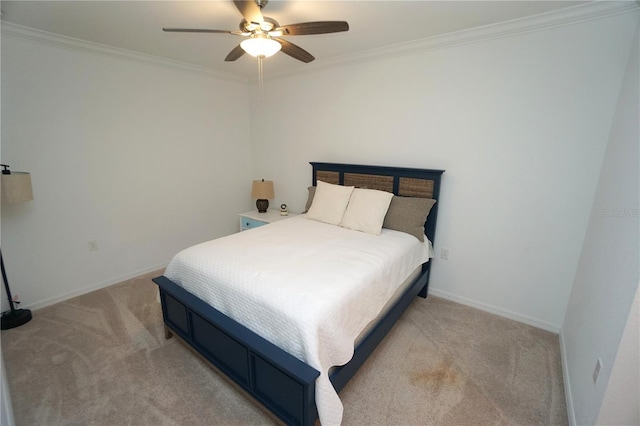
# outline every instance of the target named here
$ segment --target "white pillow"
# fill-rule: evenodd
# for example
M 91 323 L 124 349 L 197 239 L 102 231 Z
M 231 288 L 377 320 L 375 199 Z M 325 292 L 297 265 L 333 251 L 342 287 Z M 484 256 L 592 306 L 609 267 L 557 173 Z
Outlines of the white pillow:
M 380 235 L 385 216 L 393 197 L 392 193 L 377 190 L 356 188 L 353 192 L 340 226 L 374 235 Z
M 317 181 L 317 186 L 312 204 L 307 214 L 307 218 L 335 225 L 339 225 L 341 222 L 353 191 L 355 187 L 329 184 L 321 181 Z

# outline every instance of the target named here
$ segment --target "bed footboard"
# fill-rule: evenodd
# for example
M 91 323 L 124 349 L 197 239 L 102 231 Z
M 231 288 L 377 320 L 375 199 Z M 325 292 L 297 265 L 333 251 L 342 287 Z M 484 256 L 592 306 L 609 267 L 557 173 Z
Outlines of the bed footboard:
M 225 315 L 165 277 L 161 276 L 152 280 L 159 286 L 165 329 L 165 337 L 171 337 L 171 333 L 175 333 L 240 387 L 287 424 L 298 425 L 313 425 L 317 417 L 317 408 L 315 402 L 315 381 L 320 373 L 316 370 Z M 416 296 L 427 292 L 429 268 L 425 263 L 422 272 L 375 327 L 359 343 L 350 362 L 333 370 L 329 377 L 336 390 L 340 391 L 375 349 Z
M 164 321 L 167 328 L 166 337 L 172 332 L 177 334 L 205 358 L 264 406 L 287 424 L 312 425 L 317 417 L 317 411 L 315 403 L 315 380 L 319 376 L 319 372 L 216 310 L 165 277 L 161 276 L 152 280 L 159 286 Z

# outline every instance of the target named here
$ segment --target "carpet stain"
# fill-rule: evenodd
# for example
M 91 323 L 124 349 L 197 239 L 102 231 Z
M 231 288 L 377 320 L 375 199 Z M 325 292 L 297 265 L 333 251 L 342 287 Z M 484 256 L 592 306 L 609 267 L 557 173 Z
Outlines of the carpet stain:
M 431 369 L 414 372 L 410 375 L 410 382 L 414 385 L 429 385 L 438 388 L 438 389 L 445 385 L 453 385 L 457 383 L 458 379 L 458 374 L 452 367 L 452 358 L 447 357 L 438 364 L 435 368 Z

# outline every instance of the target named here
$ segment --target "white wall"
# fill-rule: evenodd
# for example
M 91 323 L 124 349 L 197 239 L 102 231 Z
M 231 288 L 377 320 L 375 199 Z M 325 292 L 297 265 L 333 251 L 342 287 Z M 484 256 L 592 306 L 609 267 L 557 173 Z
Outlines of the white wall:
M 251 169 L 249 117 L 243 109 L 249 91 L 246 82 L 226 80 L 180 68 L 101 53 L 59 47 L 56 43 L 40 42 L 4 35 L 2 41 L 2 162 L 11 165 L 12 169 L 32 172 L 34 200 L 27 203 L 2 206 L 2 249 L 12 289 L 28 307 L 38 307 L 164 266 L 177 251 L 190 245 L 237 231 L 237 213 L 250 208 Z M 88 240 L 97 240 L 98 251 L 88 252 Z
M 636 425 L 640 424 L 640 331 L 640 291 L 636 289 L 636 293 L 628 319 L 612 369 L 611 374 L 598 416 L 597 425 Z
M 276 203 L 287 202 L 293 211 L 302 211 L 311 174 L 310 161 L 321 161 L 447 169 L 443 179 L 436 248 L 447 247 L 452 251 L 450 261 L 434 261 L 430 292 L 558 332 L 561 326 L 576 268 L 635 25 L 633 15 L 624 15 L 485 41 L 349 65 L 265 82 L 265 99 L 274 99 L 278 108 L 260 108 L 254 112 L 253 157 L 255 175 L 275 180 Z
M 639 52 L 638 34 L 636 33 L 604 159 L 593 204 L 583 247 L 563 325 L 561 342 L 565 364 L 565 386 L 569 399 L 569 410 L 577 425 L 596 424 L 601 403 L 608 392 L 616 393 L 616 389 L 607 387 L 609 378 L 618 358 L 622 359 L 635 353 L 636 381 L 626 392 L 625 397 L 635 400 L 636 416 L 639 402 L 637 328 L 635 347 L 627 345 L 625 350 L 631 352 L 618 354 L 623 334 L 629 317 L 640 279 L 640 228 L 639 223 L 640 201 L 639 185 L 640 179 L 640 133 L 637 120 L 640 115 Z M 592 375 L 598 358 L 603 362 L 597 384 L 593 383 Z M 617 424 L 632 424 L 619 417 Z M 625 410 L 618 409 L 617 415 L 624 416 Z M 633 371 L 626 371 L 627 376 Z

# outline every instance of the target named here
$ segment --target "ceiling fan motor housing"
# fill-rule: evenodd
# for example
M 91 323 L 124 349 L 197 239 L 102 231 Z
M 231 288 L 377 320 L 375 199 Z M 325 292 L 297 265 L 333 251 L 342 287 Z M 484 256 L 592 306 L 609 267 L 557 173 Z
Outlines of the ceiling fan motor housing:
M 263 23 L 248 22 L 244 19 L 240 22 L 239 27 L 242 32 L 252 33 L 260 29 L 263 32 L 269 32 L 280 26 L 278 22 L 274 19 L 267 17 L 263 17 Z

